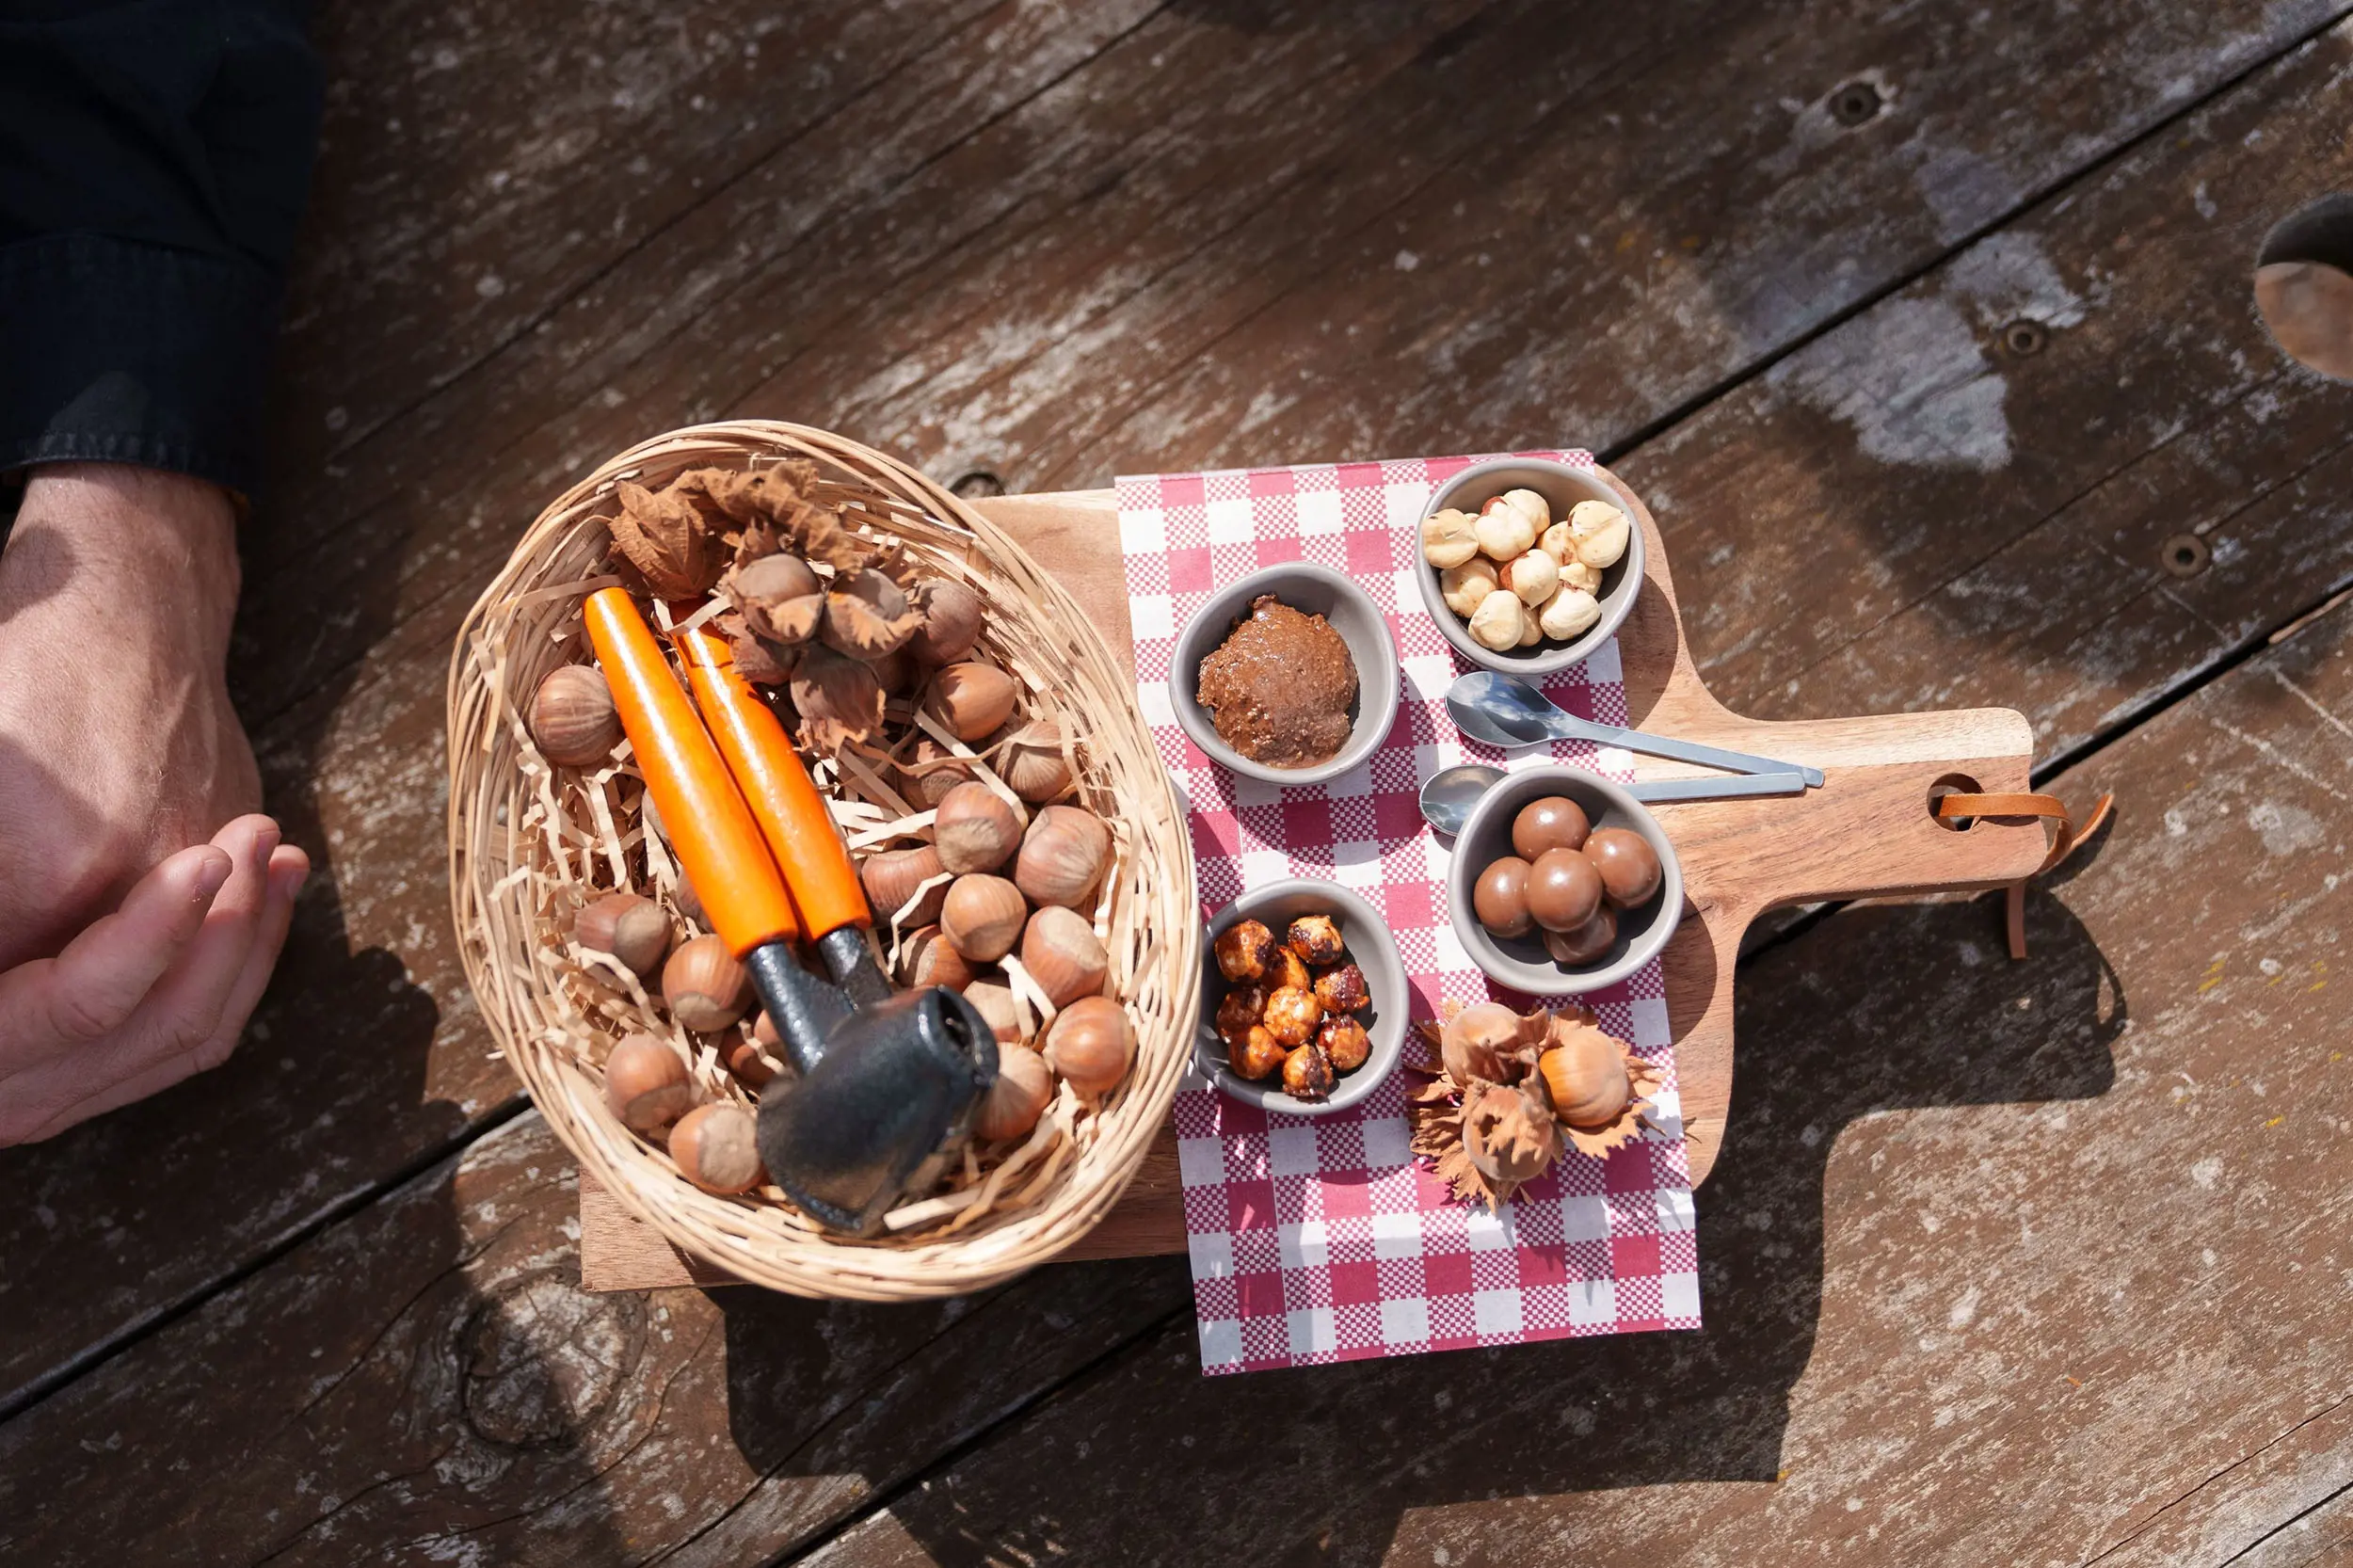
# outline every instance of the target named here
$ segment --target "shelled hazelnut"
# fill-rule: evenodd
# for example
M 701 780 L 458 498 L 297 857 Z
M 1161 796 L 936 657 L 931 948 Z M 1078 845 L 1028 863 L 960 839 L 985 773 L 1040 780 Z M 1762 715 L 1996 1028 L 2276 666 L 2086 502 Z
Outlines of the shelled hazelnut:
M 1475 520 L 1451 507 L 1433 514 L 1421 524 L 1422 558 L 1439 572 L 1440 599 L 1466 623 L 1467 633 L 1479 646 L 1499 652 L 1575 640 L 1600 621 L 1604 571 L 1623 559 L 1631 540 L 1632 520 L 1619 506 L 1598 500 L 1580 501 L 1564 519 L 1554 521 L 1545 498 L 1531 489 L 1514 489 L 1487 500 Z M 1475 553 L 1464 549 L 1465 528 Z

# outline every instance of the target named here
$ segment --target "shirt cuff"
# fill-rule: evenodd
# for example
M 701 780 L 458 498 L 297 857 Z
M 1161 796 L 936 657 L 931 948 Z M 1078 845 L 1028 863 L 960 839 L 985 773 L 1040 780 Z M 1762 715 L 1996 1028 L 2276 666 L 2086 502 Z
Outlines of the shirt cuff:
M 238 260 L 90 234 L 55 234 L 0 247 L 0 339 L 9 349 L 0 360 L 0 471 L 50 461 L 114 461 L 186 472 L 249 495 L 259 479 L 263 400 L 280 302 L 278 285 L 258 265 Z

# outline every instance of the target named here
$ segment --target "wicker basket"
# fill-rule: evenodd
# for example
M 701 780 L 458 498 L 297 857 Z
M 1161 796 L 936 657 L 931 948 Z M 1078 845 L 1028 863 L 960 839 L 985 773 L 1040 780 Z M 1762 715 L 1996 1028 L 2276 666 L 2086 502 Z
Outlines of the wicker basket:
M 808 1296 L 898 1300 L 971 1292 L 1049 1259 L 1086 1233 L 1116 1202 L 1167 1113 L 1189 1056 L 1197 1010 L 1199 927 L 1188 832 L 1171 784 L 1135 706 L 1130 684 L 1076 602 L 1002 533 L 923 474 L 856 443 L 803 426 L 752 421 L 691 427 L 647 441 L 609 460 L 539 516 L 460 629 L 449 679 L 450 837 L 453 913 L 470 981 L 495 1041 L 583 1168 L 676 1245 L 748 1281 Z M 909 1211 L 892 1234 L 863 1241 L 824 1233 L 771 1187 L 740 1199 L 706 1194 L 681 1178 L 664 1151 L 623 1128 L 602 1098 L 600 1063 L 621 1032 L 647 1028 L 684 1043 L 709 1093 L 747 1099 L 707 1042 L 676 1033 L 631 977 L 616 972 L 592 984 L 564 930 L 581 902 L 621 886 L 677 904 L 675 872 L 660 840 L 635 821 L 640 787 L 625 758 L 592 773 L 552 769 L 535 748 L 517 709 L 550 668 L 583 659 L 579 601 L 605 583 L 607 496 L 623 477 L 656 488 L 689 467 L 762 465 L 793 456 L 819 463 L 822 498 L 876 536 L 896 536 L 930 572 L 965 579 L 991 608 L 981 649 L 1022 681 L 1028 713 L 1061 715 L 1080 741 L 1078 797 L 1113 824 L 1115 861 L 1096 913 L 1112 957 L 1111 986 L 1137 1026 L 1138 1057 L 1127 1081 L 1099 1106 L 1076 1107 L 1066 1089 L 1017 1158 L 963 1172 L 960 1194 Z

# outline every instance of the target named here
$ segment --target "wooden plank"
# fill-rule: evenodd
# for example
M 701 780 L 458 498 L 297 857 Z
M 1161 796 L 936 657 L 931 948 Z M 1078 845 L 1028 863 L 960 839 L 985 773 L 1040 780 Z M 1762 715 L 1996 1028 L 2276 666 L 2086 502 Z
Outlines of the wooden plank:
M 569 251 L 527 314 L 467 326 L 468 355 L 531 327 L 441 389 L 409 384 L 368 406 L 414 409 L 288 474 L 255 527 L 238 668 L 280 808 L 321 864 L 264 1028 L 227 1070 L 40 1148 L 0 1154 L 0 1180 L 27 1199 L 0 1212 L 0 1283 L 11 1286 L 0 1410 L 15 1404 L 453 1146 L 513 1104 L 509 1077 L 484 1055 L 442 928 L 437 692 L 450 625 L 511 530 L 582 465 L 696 408 L 744 407 L 719 372 L 794 344 L 856 355 L 862 309 L 919 345 L 1003 305 L 996 360 L 1059 353 L 1076 312 L 1098 329 L 1084 361 L 1032 383 L 938 379 L 898 350 L 763 395 L 954 470 L 976 456 L 1032 483 L 1134 461 L 1273 460 L 1483 440 L 1503 362 L 1457 360 L 1480 344 L 1555 342 L 1614 291 L 1614 344 L 1591 362 L 1594 390 L 1646 365 L 1734 367 L 1765 338 L 1729 346 L 1638 246 L 1583 273 L 1605 289 L 1575 309 L 1538 286 L 1560 190 L 1668 233 L 1642 192 L 1689 189 L 1697 211 L 1747 214 L 1749 241 L 1679 264 L 1722 292 L 1771 254 L 1780 289 L 1836 268 L 1787 261 L 1869 228 L 1869 258 L 1824 298 L 1850 299 L 1945 242 L 1919 195 L 1933 169 L 1991 168 L 1979 196 L 2055 178 L 2309 27 L 2313 6 L 2173 8 L 2118 1 L 2058 15 L 2006 8 L 1987 25 L 2037 72 L 1939 32 L 1959 21 L 1817 6 L 1671 15 L 1672 37 L 1614 15 L 1604 32 L 1632 54 L 1602 57 L 1552 13 L 1509 7 L 1443 40 L 1357 7 L 1237 46 L 1220 18 L 1173 9 L 1098 59 L 1061 53 L 1075 34 L 1048 7 L 1010 8 L 979 100 L 956 50 L 898 75 L 772 160 L 631 251 Z M 1123 385 L 1104 331 L 1169 360 L 1201 352 L 1149 323 L 1245 317 L 1273 240 L 1317 226 L 1292 196 L 1372 198 L 1400 168 L 1461 184 L 1469 149 L 1499 200 L 1477 215 L 1518 280 L 1466 318 L 1455 272 L 1396 271 L 1388 237 L 1334 229 L 1356 251 L 1295 259 L 1281 310 L 1210 341 L 1208 362 L 1226 363 L 1268 320 L 1350 322 L 1376 284 L 1430 331 L 1369 367 L 1341 324 L 1326 342 L 1292 336 L 1281 374 L 1305 398 L 1281 427 L 1249 420 L 1247 399 L 1177 403 L 1149 436 L 1086 449 L 1083 429 L 1000 445 L 995 422 L 1023 399 L 1100 410 Z M 549 49 L 545 18 L 510 6 L 466 14 L 467 137 L 445 143 L 442 188 L 373 177 L 351 198 L 323 186 L 320 214 L 382 212 L 391 248 L 511 172 L 513 188 L 559 215 L 596 205 L 513 150 L 608 115 L 612 78 L 562 73 L 536 95 L 489 91 Z M 426 104 L 444 34 L 416 52 L 329 39 L 355 136 L 377 137 L 367 168 L 395 168 Z M 314 321 L 387 312 L 386 338 L 439 332 L 430 266 L 375 292 L 322 217 L 301 310 Z M 1595 62 L 1673 62 L 1662 115 L 1718 104 L 1725 136 L 1643 113 L 1610 125 L 1570 101 Z M 372 420 L 328 361 L 376 349 L 296 331 L 285 433 L 341 406 L 354 436 Z M 1820 114 L 1831 88 L 1879 62 L 1903 61 L 1894 106 L 1854 135 L 1830 135 Z M 2122 639 L 2113 672 L 2118 712 L 2185 667 L 2184 641 L 2145 648 Z M 1123 271 L 1098 301 L 1052 261 L 1092 234 L 1124 235 Z M 504 265 L 500 233 L 566 236 L 549 217 L 482 208 L 480 254 Z M 2227 608 L 2249 625 L 2301 602 L 2294 575 L 2274 588 L 2256 577 Z M 1540 367 L 1546 398 L 1572 413 L 1610 400 L 1561 392 L 1584 360 L 1554 354 Z M 1406 408 L 1385 378 L 1400 356 L 1444 369 Z M 650 125 L 692 120 L 686 78 L 665 68 Z M 1631 417 L 1575 431 L 1566 411 L 1533 434 L 1605 443 L 1637 425 Z M 2324 491 L 2273 507 L 2282 536 L 2341 498 Z M 1636 473 L 1645 490 L 1706 504 L 1665 466 Z M 1119 313 L 1120 290 L 1158 277 L 1182 289 Z M 2185 239 L 2170 216 L 2117 271 Z M 712 378 L 687 389 L 658 377 L 674 359 Z M 646 188 L 680 176 L 656 136 Z M 1746 634 L 1737 624 L 1694 635 L 1702 656 Z M 1752 496 L 1734 474 L 1721 515 L 1740 516 Z M 1450 210 L 1423 196 L 1432 232 L 1454 232 Z M 898 399 L 886 418 L 858 411 L 878 388 Z M 1534 99 L 1463 86 L 1535 83 Z M 1941 687 L 1884 705 L 1938 706 Z M 2035 427 L 2070 428 L 2055 401 Z
M 575 1563 L 753 1561 L 808 1540 L 1032 1396 L 1170 1313 L 1188 1295 L 1181 1266 L 1149 1263 L 1045 1271 L 987 1296 L 911 1306 L 825 1304 L 753 1292 L 593 1296 L 580 1289 L 571 1264 L 573 1171 L 537 1116 L 526 1114 L 0 1429 L 0 1557 L 38 1563 Z
M 2342 607 L 2160 716 L 2059 781 L 2072 793 L 2116 788 L 2124 809 L 2093 860 L 2030 906 L 2036 958 L 2009 965 L 1982 907 L 1940 904 L 1851 909 L 1761 955 L 1743 975 L 1740 1029 L 1756 1047 L 1717 1178 L 1697 1198 L 1706 1331 L 1205 1381 L 1184 1321 L 936 1472 L 833 1544 L 827 1564 L 1028 1560 L 1726 1563 L 1790 1556 L 1927 1564 L 2096 1560 L 2188 1494 L 2353 1395 L 2353 1323 L 2341 1309 L 2342 1237 L 2353 1211 L 2337 1156 L 2353 1113 L 2342 884 L 2353 876 L 2353 606 Z M 2319 1474 L 2211 1548 L 2285 1522 L 2330 1482 Z M 2185 1547 L 2152 1560 L 2219 1561 L 2226 1550 Z M 1189 1485 L 1166 1485 L 1168 1454 L 1181 1453 Z

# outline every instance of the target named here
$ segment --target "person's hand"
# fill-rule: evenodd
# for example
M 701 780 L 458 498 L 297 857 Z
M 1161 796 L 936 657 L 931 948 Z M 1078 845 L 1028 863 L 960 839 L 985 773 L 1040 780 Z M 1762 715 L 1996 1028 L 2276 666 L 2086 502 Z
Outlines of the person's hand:
M 261 815 L 254 757 L 227 696 L 224 664 L 238 581 L 232 507 L 218 488 L 180 476 L 109 464 L 36 469 L 0 563 L 0 1144 L 41 1138 L 225 1061 L 260 996 L 281 946 L 309 860 Z

